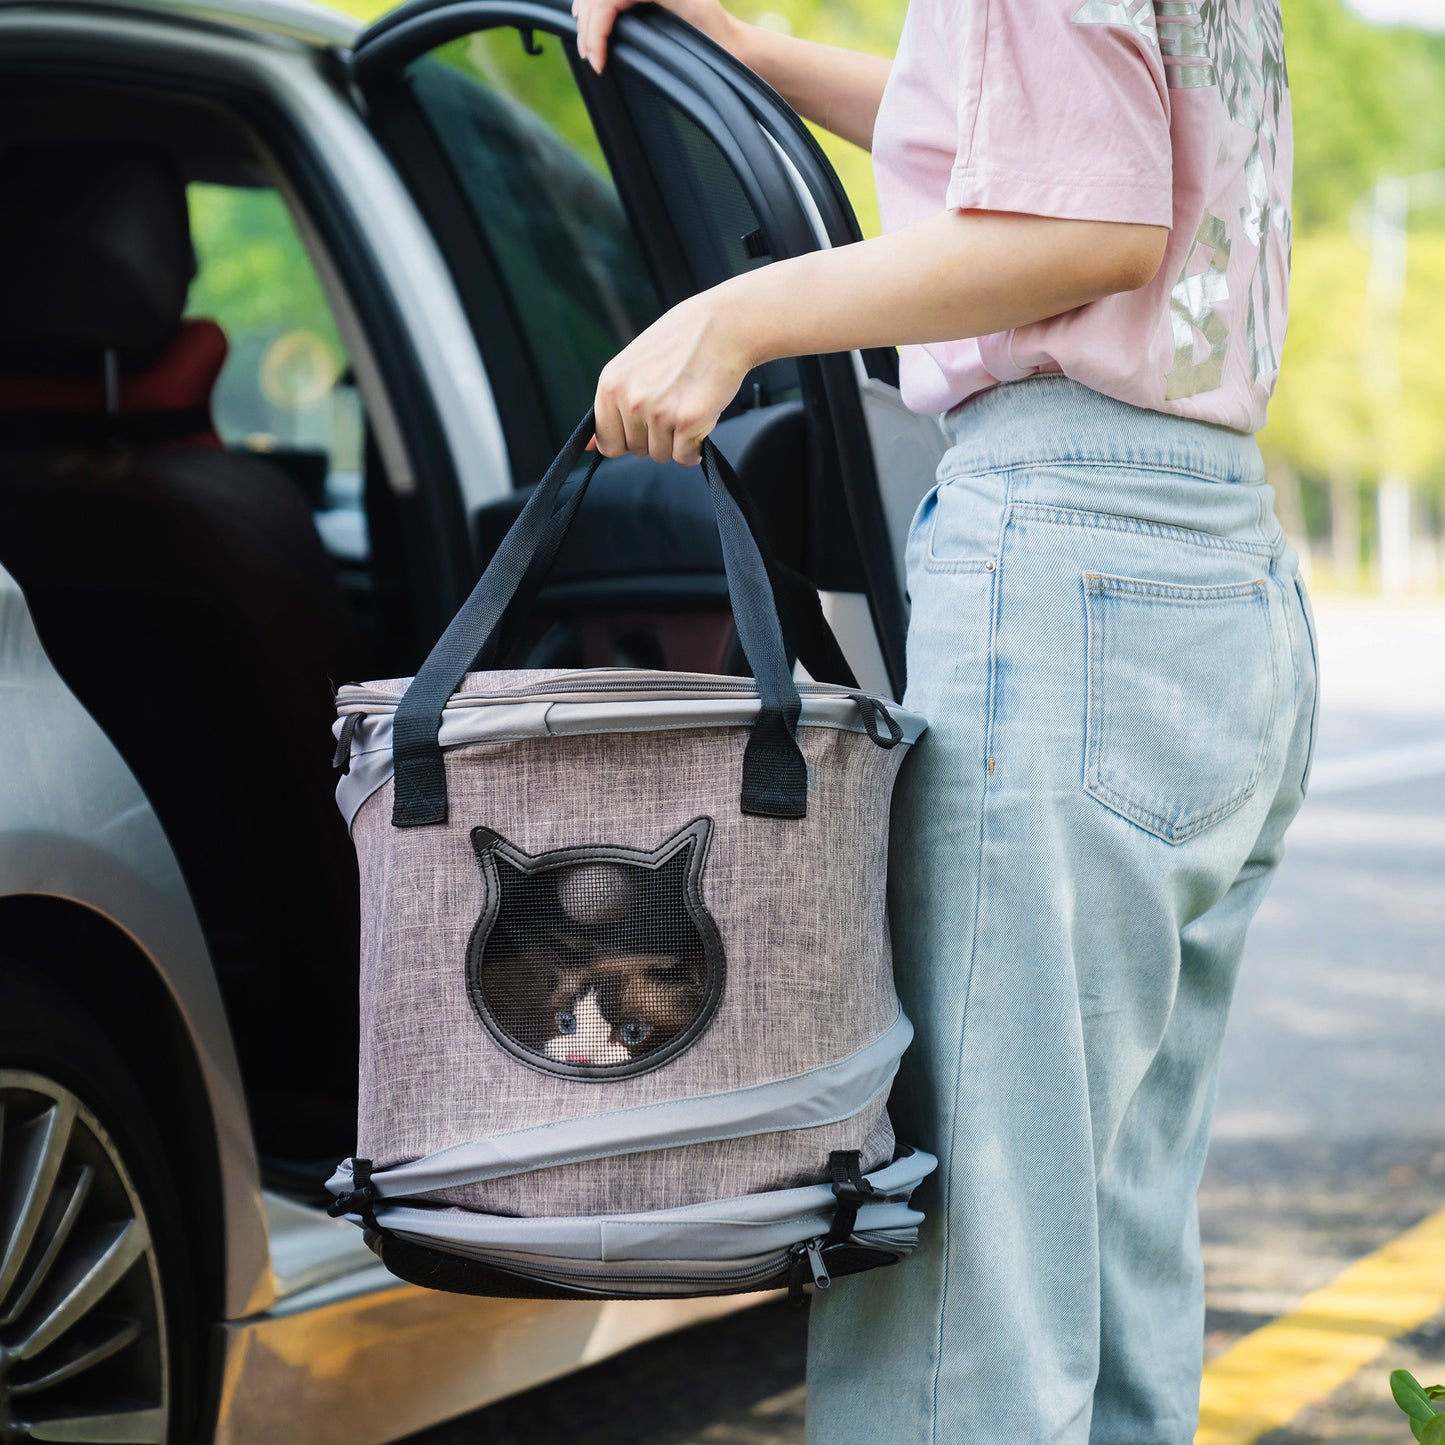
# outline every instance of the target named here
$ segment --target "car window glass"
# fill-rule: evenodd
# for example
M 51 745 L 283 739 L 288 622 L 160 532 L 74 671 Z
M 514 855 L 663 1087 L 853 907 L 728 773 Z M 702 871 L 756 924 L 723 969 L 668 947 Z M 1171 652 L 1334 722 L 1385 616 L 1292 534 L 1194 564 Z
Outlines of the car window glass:
M 662 309 L 558 37 L 536 32 L 530 54 L 516 29 L 504 28 L 474 33 L 437 49 L 406 67 L 404 79 L 452 168 L 466 202 L 493 255 L 517 325 L 529 352 L 555 439 L 563 439 L 592 402 L 597 377 L 605 363 L 657 316 Z
M 643 146 L 662 185 L 672 198 L 674 215 L 700 287 L 710 287 L 772 260 L 761 220 L 736 170 L 709 134 L 673 100 L 643 75 L 619 66 L 616 80 Z M 748 377 L 745 402 L 762 403 L 796 399 L 801 395 L 797 358 L 783 358 L 758 368 Z
M 261 455 L 294 480 L 306 496 L 326 546 L 340 560 L 359 564 L 370 555 L 363 498 L 364 415 L 348 359 L 317 276 L 283 198 L 273 189 L 193 184 L 187 190 L 199 270 L 188 300 L 188 313 L 217 321 L 228 336 L 228 357 L 213 393 L 212 410 L 217 433 L 228 447 Z

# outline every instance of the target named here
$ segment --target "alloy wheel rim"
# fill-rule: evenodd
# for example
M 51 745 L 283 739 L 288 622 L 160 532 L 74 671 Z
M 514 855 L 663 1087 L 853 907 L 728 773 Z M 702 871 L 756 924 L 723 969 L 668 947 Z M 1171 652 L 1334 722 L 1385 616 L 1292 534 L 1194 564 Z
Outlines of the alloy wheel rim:
M 164 1442 L 170 1396 L 165 1315 L 158 1262 L 146 1214 L 116 1144 L 91 1111 L 66 1086 L 34 1072 L 0 1069 L 0 1441 Z

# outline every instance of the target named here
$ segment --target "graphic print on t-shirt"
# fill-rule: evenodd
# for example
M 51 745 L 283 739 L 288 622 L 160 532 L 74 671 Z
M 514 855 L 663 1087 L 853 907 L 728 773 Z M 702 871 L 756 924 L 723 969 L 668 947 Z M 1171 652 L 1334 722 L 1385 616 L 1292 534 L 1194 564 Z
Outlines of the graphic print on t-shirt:
M 1232 122 L 1248 131 L 1252 141 L 1243 169 L 1247 200 L 1238 213 L 1238 233 L 1256 255 L 1244 308 L 1245 344 L 1252 381 L 1276 377 L 1281 357 L 1271 329 L 1269 247 L 1281 243 L 1288 264 L 1290 217 L 1286 200 L 1273 194 L 1269 179 L 1277 159 L 1280 108 L 1287 84 L 1280 13 L 1276 4 L 1262 4 L 1250 10 L 1226 0 L 1086 0 L 1072 16 L 1073 25 L 1129 25 L 1161 50 L 1167 87 L 1179 90 L 1215 88 Z M 1222 312 L 1229 295 L 1227 279 L 1232 247 L 1229 221 L 1205 209 L 1169 299 L 1176 354 L 1166 377 L 1166 400 L 1192 396 L 1221 387 L 1230 337 Z
M 945 411 L 987 386 L 1040 373 L 1061 373 L 1116 399 L 1245 431 L 1261 428 L 1279 369 L 1286 326 L 1293 143 L 1279 0 L 1037 0 L 1007 6 L 980 0 L 912 0 L 872 141 L 881 217 L 888 231 L 921 221 L 941 207 L 1169 228 L 1163 264 L 1147 284 L 1002 333 L 900 348 L 903 400 L 918 411 Z

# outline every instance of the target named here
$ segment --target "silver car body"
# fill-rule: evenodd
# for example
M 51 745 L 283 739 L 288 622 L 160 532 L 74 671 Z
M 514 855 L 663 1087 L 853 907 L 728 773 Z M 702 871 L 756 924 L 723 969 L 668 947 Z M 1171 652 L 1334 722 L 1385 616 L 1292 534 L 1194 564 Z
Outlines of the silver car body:
M 0 573 L 0 900 L 40 896 L 103 916 L 163 984 L 194 1056 L 215 1141 L 222 1276 L 217 1440 L 242 1442 L 281 1437 L 314 1442 L 388 1440 L 585 1365 L 665 1330 L 739 1307 L 737 1300 L 569 1303 L 460 1298 L 403 1285 L 385 1271 L 350 1225 L 262 1188 L 236 1057 L 206 942 L 175 858 L 142 790 L 106 736 L 75 699 L 46 658 L 17 585 Z M 103 50 L 107 64 L 165 75 L 220 68 L 284 108 L 338 181 L 412 332 L 421 371 L 434 399 L 469 509 L 508 492 L 514 486 L 491 391 L 447 267 L 402 182 L 322 63 L 326 51 L 347 49 L 360 27 L 346 17 L 299 0 L 0 0 L 0 54 L 79 58 Z M 899 553 L 912 508 L 929 481 L 942 441 L 934 423 L 902 410 L 894 390 L 866 377 L 859 362 L 859 382 L 880 476 L 893 479 L 884 496 L 891 540 Z M 412 467 L 363 331 L 298 198 L 289 197 L 341 328 L 395 486 L 406 488 Z M 879 686 L 883 667 L 862 594 L 825 594 L 825 603 L 865 685 Z

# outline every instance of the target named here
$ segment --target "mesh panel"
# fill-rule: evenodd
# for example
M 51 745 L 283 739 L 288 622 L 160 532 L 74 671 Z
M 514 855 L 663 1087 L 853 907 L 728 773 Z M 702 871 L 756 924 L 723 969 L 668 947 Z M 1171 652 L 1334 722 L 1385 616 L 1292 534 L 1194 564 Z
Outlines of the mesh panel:
M 651 852 L 609 847 L 565 849 L 533 856 L 523 852 L 489 829 L 479 828 L 472 834 L 486 886 L 484 908 L 469 947 L 468 979 L 473 1006 L 502 1046 L 535 1066 L 588 1078 L 627 1075 L 662 1063 L 690 1043 L 710 1019 L 722 989 L 723 957 L 717 930 L 702 902 L 699 884 L 711 823 L 700 818 Z

